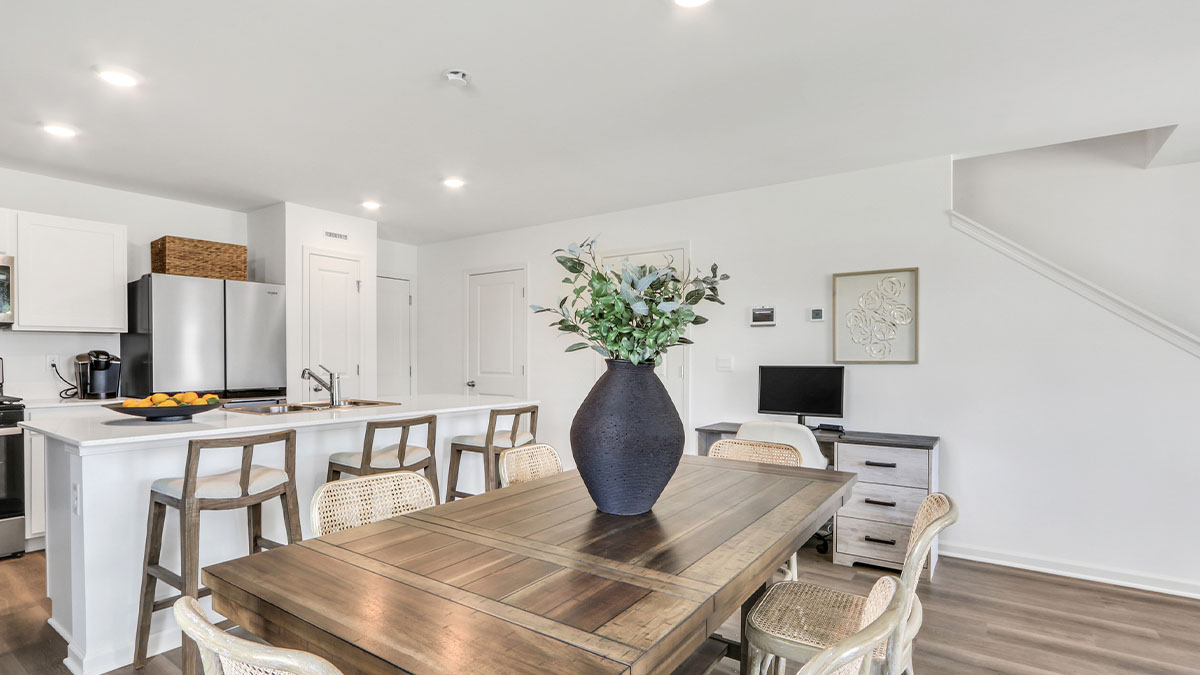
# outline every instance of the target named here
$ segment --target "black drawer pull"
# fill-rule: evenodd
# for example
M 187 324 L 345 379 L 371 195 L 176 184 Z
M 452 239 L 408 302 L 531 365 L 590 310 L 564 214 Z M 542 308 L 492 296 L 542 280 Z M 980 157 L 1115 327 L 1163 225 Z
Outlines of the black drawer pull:
M 864 540 L 871 543 L 881 544 L 893 546 L 897 544 L 895 539 L 885 539 L 877 538 L 870 536 L 865 536 Z
M 865 503 L 872 505 L 888 507 L 896 507 L 898 504 L 894 501 L 886 501 L 878 500 L 870 498 L 865 498 Z
M 882 468 L 896 468 L 898 463 L 892 462 L 879 462 L 869 460 L 865 462 L 866 466 Z

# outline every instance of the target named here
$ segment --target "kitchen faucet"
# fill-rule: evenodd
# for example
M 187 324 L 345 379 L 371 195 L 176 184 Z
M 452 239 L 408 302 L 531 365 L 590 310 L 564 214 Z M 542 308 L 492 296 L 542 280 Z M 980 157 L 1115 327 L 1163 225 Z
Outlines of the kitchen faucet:
M 307 380 L 312 379 L 319 387 L 328 391 L 330 396 L 330 403 L 331 407 L 340 407 L 342 403 L 340 391 L 340 375 L 334 372 L 322 365 L 318 364 L 318 367 L 325 371 L 328 375 L 328 381 L 322 378 L 308 367 L 304 368 L 301 374 L 301 378 Z

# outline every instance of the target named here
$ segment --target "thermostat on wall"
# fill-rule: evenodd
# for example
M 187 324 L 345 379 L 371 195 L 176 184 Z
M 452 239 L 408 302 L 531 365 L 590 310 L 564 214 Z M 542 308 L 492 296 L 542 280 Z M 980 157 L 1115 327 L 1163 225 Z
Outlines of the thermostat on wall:
M 825 320 L 825 313 L 824 308 L 810 308 L 809 320 L 815 322 L 820 322 Z
M 759 307 L 751 309 L 750 318 L 750 327 L 768 327 L 776 325 L 775 316 L 775 307 Z

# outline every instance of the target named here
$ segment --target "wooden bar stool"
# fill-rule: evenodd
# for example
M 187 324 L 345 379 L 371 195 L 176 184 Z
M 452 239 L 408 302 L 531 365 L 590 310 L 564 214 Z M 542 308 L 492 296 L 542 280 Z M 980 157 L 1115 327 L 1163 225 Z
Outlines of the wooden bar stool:
M 451 440 L 447 493 L 447 501 L 474 495 L 457 490 L 461 456 L 464 451 L 481 453 L 484 459 L 485 491 L 500 488 L 498 476 L 499 454 L 501 450 L 535 443 L 538 412 L 538 405 L 522 407 L 491 410 L 488 428 L 485 434 L 456 436 Z M 497 431 L 498 421 L 500 417 L 513 417 L 510 431 Z M 525 415 L 529 415 L 528 430 L 521 430 L 521 420 Z
M 150 623 L 154 612 L 172 607 L 179 598 L 186 596 L 197 598 L 212 594 L 208 588 L 199 588 L 199 512 L 207 510 L 247 509 L 248 541 L 250 553 L 283 545 L 262 537 L 262 504 L 277 497 L 281 500 L 288 544 L 302 540 L 295 480 L 296 431 L 289 430 L 267 434 L 235 438 L 190 440 L 184 476 L 155 480 L 151 488 L 143 576 L 135 645 L 134 667 L 140 669 L 146 665 Z M 180 515 L 181 573 L 177 574 L 159 565 L 167 506 L 177 509 Z M 242 447 L 241 467 L 228 473 L 204 476 L 198 475 L 201 453 L 208 449 Z M 285 453 L 284 470 L 253 464 L 254 447 L 283 441 Z M 197 647 L 186 635 L 183 640 L 183 675 L 197 674 Z M 180 591 L 177 595 L 155 601 L 156 586 L 161 581 Z
M 362 452 L 342 452 L 331 454 L 328 466 L 327 481 L 331 482 L 339 479 L 342 474 L 361 476 L 399 471 L 422 472 L 433 486 L 435 498 L 440 501 L 437 485 L 437 475 L 435 453 L 436 429 L 436 415 L 396 420 L 372 421 L 367 423 Z M 399 443 L 376 450 L 374 446 L 377 429 L 402 429 Z M 410 431 L 413 427 L 426 426 L 426 447 L 409 444 Z

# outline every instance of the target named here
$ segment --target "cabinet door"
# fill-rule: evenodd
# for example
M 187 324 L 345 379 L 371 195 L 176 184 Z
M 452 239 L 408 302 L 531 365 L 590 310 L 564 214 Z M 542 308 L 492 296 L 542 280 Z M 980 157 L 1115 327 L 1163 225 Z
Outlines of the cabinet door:
M 45 437 L 41 434 L 25 431 L 25 488 L 26 510 L 25 526 L 27 539 L 43 536 L 45 532 Z
M 15 277 L 16 313 L 15 330 L 103 332 L 122 332 L 126 330 L 126 230 L 124 226 L 49 215 L 19 212 L 17 218 L 16 272 Z

